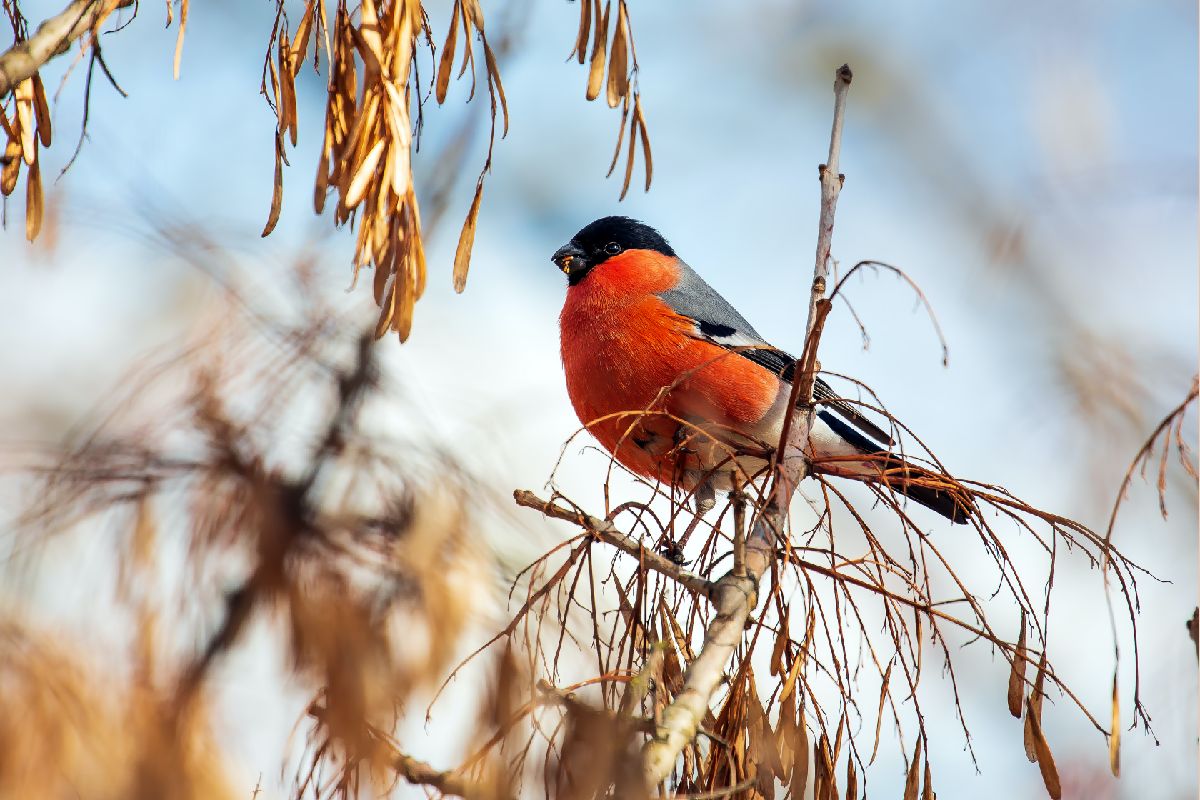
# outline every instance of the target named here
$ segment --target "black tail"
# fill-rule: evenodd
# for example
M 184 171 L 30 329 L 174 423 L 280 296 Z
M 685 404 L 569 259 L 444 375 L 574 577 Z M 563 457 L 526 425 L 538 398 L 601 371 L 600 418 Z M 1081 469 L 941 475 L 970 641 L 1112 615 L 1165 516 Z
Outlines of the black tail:
M 932 470 L 910 464 L 900 457 L 885 451 L 880 446 L 828 411 L 821 411 L 817 414 L 836 433 L 860 451 L 879 467 L 882 473 L 879 479 L 893 490 L 938 513 L 955 523 L 962 524 L 969 522 L 974 507 L 964 489 L 950 478 Z

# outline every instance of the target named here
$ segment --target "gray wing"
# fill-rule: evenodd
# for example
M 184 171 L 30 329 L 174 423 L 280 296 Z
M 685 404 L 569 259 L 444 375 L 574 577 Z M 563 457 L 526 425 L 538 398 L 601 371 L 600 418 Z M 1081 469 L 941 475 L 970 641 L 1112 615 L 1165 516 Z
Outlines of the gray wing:
M 767 343 L 737 310 L 682 260 L 678 259 L 680 278 L 676 287 L 657 295 L 677 313 L 693 320 L 696 326 L 693 336 L 731 350 L 772 372 L 788 383 L 793 381 L 795 369 L 795 359 L 787 353 Z M 814 397 L 843 416 L 846 420 L 868 435 L 889 445 L 895 444 L 890 436 L 861 414 L 852 405 L 841 400 L 826 382 L 818 378 L 814 387 Z

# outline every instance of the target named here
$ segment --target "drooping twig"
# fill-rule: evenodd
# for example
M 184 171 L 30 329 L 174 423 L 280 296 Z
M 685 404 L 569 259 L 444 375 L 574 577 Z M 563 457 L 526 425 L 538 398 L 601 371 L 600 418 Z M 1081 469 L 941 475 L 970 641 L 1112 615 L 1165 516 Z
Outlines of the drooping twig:
M 798 482 L 808 470 L 803 451 L 809 427 L 809 414 L 788 414 L 777 450 L 772 487 L 766 507 L 759 509 L 744 547 L 743 562 L 717 582 L 710 593 L 717 613 L 707 629 L 702 649 L 685 673 L 683 686 L 662 714 L 661 723 L 643 751 L 643 774 L 648 791 L 670 776 L 681 750 L 694 740 L 711 701 L 739 644 L 751 611 L 756 606 L 759 581 L 771 566 L 776 538 L 782 534 L 784 516 Z M 815 355 L 824 316 L 828 313 L 828 302 L 824 297 L 836 202 L 842 181 L 837 169 L 846 95 L 853 74 L 845 64 L 837 70 L 834 83 L 835 107 L 828 162 L 821 169 L 822 198 L 817 250 L 802 366 L 804 370 L 794 383 L 789 408 L 795 408 L 797 400 L 810 407 L 815 374 Z
M 33 35 L 24 41 L 15 44 L 0 55 L 0 96 L 5 95 L 21 82 L 33 76 L 47 61 L 67 51 L 72 43 L 97 26 L 113 11 L 134 5 L 135 0 L 74 0 L 59 14 L 44 21 Z

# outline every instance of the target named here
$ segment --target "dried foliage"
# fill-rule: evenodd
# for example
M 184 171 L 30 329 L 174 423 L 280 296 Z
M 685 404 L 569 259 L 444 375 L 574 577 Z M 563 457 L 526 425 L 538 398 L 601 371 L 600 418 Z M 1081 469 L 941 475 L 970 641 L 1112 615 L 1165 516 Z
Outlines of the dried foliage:
M 314 72 L 325 72 L 327 97 L 313 207 L 321 215 L 331 190 L 335 196 L 334 225 L 357 225 L 353 261 L 355 283 L 365 265 L 373 267 L 373 294 L 380 311 L 374 331 L 377 338 L 393 330 L 403 342 L 411 333 L 415 303 L 423 294 L 427 280 L 421 216 L 411 161 L 420 141 L 425 102 L 431 97 L 444 104 L 451 79 L 470 74 L 469 101 L 474 98 L 481 67 L 490 102 L 489 145 L 460 234 L 452 269 L 453 286 L 459 293 L 465 288 L 486 176 L 490 171 L 496 137 L 508 134 L 509 114 L 498 63 L 508 40 L 493 48 L 479 0 L 455 0 L 440 57 L 422 0 L 334 0 L 328 10 L 326 0 L 276 0 L 276 15 L 267 43 L 261 90 L 276 117 L 273 193 L 263 236 L 271 234 L 281 215 L 288 140 L 294 148 L 300 131 L 296 81 L 310 53 Z M 135 5 L 132 0 L 76 0 L 59 17 L 69 22 L 43 37 L 54 45 L 34 52 L 28 75 L 11 85 L 0 83 L 0 117 L 6 138 L 0 169 L 0 188 L 6 196 L 15 190 L 22 160 L 27 166 L 26 234 L 33 241 L 41 226 L 43 202 L 37 144 L 50 145 L 49 114 L 37 69 L 79 39 L 89 59 L 84 128 L 94 65 L 99 63 L 108 79 L 121 91 L 102 60 L 99 29 L 114 9 Z M 631 184 L 636 149 L 641 147 L 647 191 L 651 184 L 652 158 L 638 81 L 638 64 L 627 4 L 622 0 L 601 10 L 599 0 L 581 0 L 581 21 L 574 54 L 582 64 L 592 42 L 586 99 L 594 100 L 603 89 L 609 105 L 623 110 L 610 176 L 620 159 L 627 123 L 629 130 L 622 200 Z M 7 76 L 28 35 L 16 0 L 3 0 L 14 34 L 14 47 L 0 55 L 0 79 Z M 178 79 L 189 10 L 189 0 L 180 0 L 173 72 Z M 426 87 L 420 81 L 419 62 L 423 51 L 428 54 L 432 74 Z M 167 25 L 175 20 L 173 2 L 166 3 Z
M 6 712 L 0 720 L 0 796 L 17 798 L 82 796 L 98 799 L 140 797 L 213 799 L 241 797 L 229 783 L 204 708 L 196 707 L 182 720 L 173 716 L 166 696 L 147 681 L 128 681 L 93 667 L 94 657 L 85 656 L 84 651 L 69 652 L 52 636 L 7 620 L 0 624 L 0 700 Z
M 480 499 L 472 480 L 436 448 L 380 429 L 377 411 L 402 407 L 378 373 L 370 329 L 356 337 L 302 284 L 302 321 L 281 321 L 232 290 L 224 312 L 197 336 L 197 346 L 134 374 L 102 424 L 78 436 L 65 452 L 36 464 L 40 484 L 18 530 L 17 550 L 26 564 L 55 539 L 111 529 L 117 610 L 111 624 L 96 633 L 114 637 L 126 623 L 136 639 L 124 660 L 107 651 L 106 666 L 128 676 L 111 692 L 70 689 L 89 680 L 49 659 L 32 635 L 16 631 L 2 635 L 32 644 L 1 647 L 0 690 L 16 697 L 58 722 L 35 723 L 45 742 L 17 745 L 17 726 L 0 726 L 0 740 L 12 758 L 0 759 L 0 786 L 39 787 L 13 796 L 39 796 L 109 757 L 70 743 L 94 735 L 114 754 L 96 796 L 162 797 L 223 797 L 204 725 L 208 682 L 225 655 L 242 646 L 253 623 L 266 623 L 286 649 L 291 674 L 313 692 L 314 748 L 343 767 L 333 783 L 347 793 L 363 779 L 390 774 L 391 755 L 375 731 L 390 729 L 414 692 L 435 684 L 456 652 L 456 642 L 487 582 L 484 553 L 469 533 Z M 298 775 L 296 792 L 329 796 L 326 775 Z M 61 764 L 61 773 L 37 772 L 37 763 Z M 177 584 L 163 589 L 163 574 L 179 574 Z M 104 725 L 123 735 L 103 737 Z M 10 685 L 9 671 L 25 682 Z

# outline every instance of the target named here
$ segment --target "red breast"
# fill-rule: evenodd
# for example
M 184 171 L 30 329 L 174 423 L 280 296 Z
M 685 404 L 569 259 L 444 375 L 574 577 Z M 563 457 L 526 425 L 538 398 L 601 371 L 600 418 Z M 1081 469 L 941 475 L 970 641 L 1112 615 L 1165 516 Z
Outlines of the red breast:
M 693 337 L 694 322 L 678 315 L 656 295 L 677 285 L 679 272 L 677 258 L 646 250 L 630 250 L 604 261 L 568 291 L 560 317 L 561 351 L 569 396 L 580 420 L 619 461 L 637 474 L 677 484 L 681 469 L 695 469 L 696 464 L 682 464 L 676 444 L 692 430 L 672 417 L 726 425 L 749 435 L 758 435 L 757 425 L 771 408 L 780 390 L 780 379 L 743 357 Z

